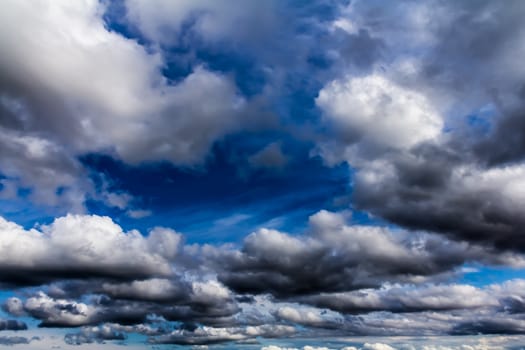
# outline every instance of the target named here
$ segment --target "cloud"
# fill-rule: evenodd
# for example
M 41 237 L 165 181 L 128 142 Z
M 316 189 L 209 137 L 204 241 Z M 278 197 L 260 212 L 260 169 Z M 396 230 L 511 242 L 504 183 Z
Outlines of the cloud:
M 202 345 L 219 343 L 231 341 L 239 341 L 258 337 L 269 338 L 275 338 L 288 337 L 296 333 L 295 327 L 280 325 L 262 325 L 260 326 L 250 326 L 242 328 L 217 328 L 201 327 L 191 331 L 183 330 L 177 330 L 165 335 L 151 339 L 151 343 L 160 344 L 197 345 Z
M 362 143 L 360 147 L 406 149 L 424 141 L 433 140 L 439 136 L 443 125 L 442 118 L 424 95 L 398 85 L 382 75 L 376 73 L 365 77 L 350 77 L 333 81 L 325 85 L 319 92 L 316 103 L 320 108 L 327 123 L 333 125 L 340 137 L 350 148 L 344 152 L 359 152 L 352 150 L 352 145 Z
M 108 340 L 125 340 L 126 338 L 125 334 L 113 329 L 110 326 L 104 325 L 97 327 L 90 327 L 82 328 L 80 332 L 76 333 L 69 333 L 64 336 L 64 340 L 67 344 L 74 345 L 79 345 L 89 343 L 103 343 Z
M 11 331 L 27 330 L 27 326 L 24 322 L 17 320 L 8 320 L 0 319 L 0 331 L 10 330 Z
M 282 151 L 280 143 L 275 142 L 266 146 L 262 149 L 248 158 L 250 165 L 254 168 L 283 168 L 288 162 L 288 158 Z
M 41 321 L 39 327 L 75 327 L 105 323 L 112 323 L 124 325 L 132 325 L 145 323 L 154 314 L 168 321 L 187 322 L 200 322 L 205 324 L 216 325 L 234 322 L 229 318 L 240 311 L 230 292 L 213 280 L 208 282 L 194 282 L 192 289 L 184 292 L 178 291 L 174 294 L 161 294 L 165 290 L 153 291 L 141 289 L 135 290 L 118 289 L 112 290 L 102 283 L 94 283 L 77 296 L 54 297 L 40 291 L 23 301 L 17 298 L 9 298 L 4 305 L 4 310 L 14 315 L 22 316 L 27 315 Z M 148 284 L 153 287 L 156 282 Z
M 395 350 L 395 349 L 387 344 L 379 343 L 365 343 L 362 349 L 365 350 Z
M 328 138 L 318 137 L 318 151 L 328 164 L 346 162 L 355 169 L 353 205 L 400 226 L 442 233 L 453 239 L 472 242 L 500 250 L 524 250 L 520 230 L 523 224 L 518 208 L 522 205 L 521 184 L 523 161 L 522 113 L 524 101 L 520 94 L 524 73 L 515 58 L 523 54 L 524 25 L 519 21 L 525 9 L 519 2 L 496 4 L 486 1 L 476 5 L 428 1 L 419 3 L 406 2 L 380 7 L 373 3 L 353 2 L 340 11 L 340 17 L 332 24 L 345 23 L 364 29 L 384 43 L 382 60 L 369 71 L 356 72 L 348 69 L 341 69 L 337 78 L 325 82 L 315 101 L 322 113 L 323 124 L 333 129 Z
M 523 320 L 496 318 L 491 318 L 489 319 L 481 319 L 469 320 L 456 325 L 452 328 L 451 334 L 458 335 L 467 335 L 490 334 L 525 334 L 525 323 Z
M 396 159 L 381 161 L 362 169 L 355 179 L 356 188 L 355 195 L 356 204 L 400 225 L 414 229 L 424 229 L 429 231 L 440 232 L 451 238 L 479 243 L 502 250 L 522 250 L 523 243 L 519 233 L 523 222 L 518 210 L 524 198 L 520 190 L 522 181 L 523 165 L 506 166 L 485 170 L 475 166 L 451 165 L 451 160 L 443 159 L 443 166 L 438 170 L 441 161 L 427 169 L 428 162 L 432 162 L 430 154 L 426 149 L 420 149 L 417 154 L 402 156 Z M 450 159 L 450 155 L 443 156 Z
M 0 16 L 0 200 L 22 197 L 34 210 L 41 205 L 73 213 L 29 229 L 0 217 L 0 288 L 14 290 L 2 307 L 10 315 L 38 320 L 40 327 L 78 327 L 63 338 L 68 345 L 93 344 L 125 339 L 128 333 L 141 333 L 151 344 L 202 345 L 229 342 L 252 344 L 260 338 L 429 335 L 524 334 L 525 296 L 523 279 L 478 288 L 457 282 L 466 264 L 524 267 L 525 145 L 525 75 L 521 58 L 525 56 L 525 7 L 521 1 L 470 3 L 438 0 L 379 3 L 366 1 L 336 2 L 326 1 L 289 5 L 274 1 L 220 2 L 208 0 L 96 1 L 69 2 L 64 0 L 24 2 L 5 0 Z M 228 244 L 185 244 L 182 234 L 158 226 L 145 233 L 125 229 L 108 217 L 85 215 L 90 199 L 135 220 L 150 216 L 144 223 L 155 221 L 154 212 L 138 206 L 129 188 L 110 185 L 114 179 L 91 180 L 83 159 L 100 155 L 138 167 L 167 163 L 171 167 L 204 169 L 219 141 L 227 139 L 235 147 L 246 146 L 230 136 L 253 139 L 243 162 L 255 169 L 289 170 L 287 164 L 302 165 L 293 152 L 315 146 L 310 155 L 321 156 L 326 165 L 349 164 L 352 209 L 360 210 L 367 219 L 323 210 L 311 216 L 306 229 L 292 219 L 304 206 L 277 215 L 293 229 L 258 228 Z M 245 209 L 234 208 L 232 216 L 213 222 L 224 231 L 252 223 Z M 346 350 L 415 349 L 399 341 L 368 341 Z M 0 331 L 26 330 L 26 322 L 0 319 Z M 2 345 L 28 344 L 34 338 L 0 337 Z M 327 350 L 320 344 L 303 346 L 303 350 Z M 435 344 L 436 349 L 452 349 L 458 345 Z M 483 349 L 483 345 L 470 343 L 469 347 Z M 239 158 L 224 154 L 233 163 Z
M 346 290 L 355 290 L 370 287 L 378 287 L 386 281 L 396 282 L 422 282 L 431 277 L 446 273 L 470 260 L 480 260 L 490 263 L 498 263 L 497 260 L 502 259 L 501 263 L 518 262 L 521 258 L 516 255 L 492 255 L 489 251 L 463 243 L 458 244 L 425 234 L 419 235 L 399 230 L 393 231 L 383 227 L 354 225 L 346 225 L 344 215 L 321 211 L 310 218 L 310 233 L 301 238 L 274 230 L 262 229 L 251 234 L 245 238 L 241 251 L 208 251 L 209 258 L 225 267 L 217 273 L 219 280 L 234 291 L 241 293 L 271 293 L 278 296 L 289 296 Z
M 9 56 L 4 57 L 2 68 L 7 69 L 16 61 L 17 74 L 11 73 L 9 82 L 5 87 L 20 86 L 19 91 L 7 91 L 7 95 L 23 104 L 29 110 L 27 123 L 30 128 L 33 118 L 43 118 L 39 125 L 39 131 L 48 130 L 54 139 L 80 152 L 99 151 L 110 146 L 124 159 L 133 162 L 148 160 L 167 160 L 189 164 L 200 161 L 215 138 L 224 135 L 223 131 L 232 128 L 232 119 L 238 114 L 234 111 L 243 105 L 242 98 L 236 96 L 235 87 L 221 75 L 198 68 L 178 85 L 169 85 L 160 73 L 163 59 L 157 54 L 151 54 L 136 42 L 106 29 L 102 16 L 104 9 L 103 5 L 95 1 L 88 1 L 81 4 L 70 4 L 66 2 L 42 3 L 29 7 L 20 5 L 16 2 L 6 4 L 6 13 L 24 24 L 23 29 L 14 30 L 12 21 L 4 21 L 2 46 L 11 48 Z M 57 98 L 66 102 L 57 105 L 58 110 L 51 117 L 49 105 Z M 37 65 L 30 59 L 36 53 L 45 58 Z M 60 32 L 61 25 L 67 25 L 72 29 L 67 32 Z M 36 109 L 45 97 L 47 104 Z M 29 31 L 34 35 L 25 35 L 24 30 Z
M 446 285 L 426 285 L 418 287 L 409 285 L 395 286 L 385 286 L 379 289 L 363 289 L 353 292 L 320 294 L 299 298 L 298 301 L 345 313 L 360 313 L 376 311 L 407 312 L 428 311 L 432 310 L 441 311 L 460 309 L 473 309 L 499 305 L 498 300 L 491 296 L 489 292 L 469 285 L 460 285 L 448 284 Z
M 45 204 L 75 203 L 80 213 L 85 194 L 95 195 L 92 185 L 77 158 L 87 153 L 101 152 L 134 164 L 145 162 L 166 161 L 183 166 L 194 166 L 203 164 L 212 145 L 226 135 L 240 129 L 246 119 L 255 120 L 259 114 L 251 111 L 249 115 L 244 114 L 250 103 L 238 93 L 235 84 L 225 75 L 197 66 L 186 77 L 176 84 L 167 80 L 162 74 L 164 63 L 161 54 L 148 49 L 137 42 L 108 29 L 103 17 L 106 10 L 105 3 L 93 0 L 76 4 L 60 1 L 49 3 L 40 1 L 29 7 L 14 1 L 5 2 L 1 28 L 0 45 L 6 53 L 0 62 L 0 134 L 5 143 L 0 154 L 0 165 L 3 175 L 12 178 L 17 187 L 30 187 L 35 201 Z M 109 204 L 122 207 L 122 199 L 109 196 Z
M 2 336 L 4 337 L 0 337 L 0 344 L 3 345 L 8 346 L 12 346 L 20 344 L 29 344 L 34 341 L 38 341 L 41 339 L 37 337 L 29 338 L 18 336 Z
M 174 44 L 186 28 L 192 29 L 202 39 L 210 41 L 238 41 L 260 39 L 267 33 L 271 31 L 271 27 L 267 28 L 265 25 L 277 20 L 275 14 L 277 5 L 273 0 L 264 3 L 248 2 L 241 5 L 229 2 L 219 4 L 213 1 L 208 0 L 172 2 L 163 0 L 156 0 L 152 7 L 139 1 L 129 0 L 125 3 L 128 19 L 139 28 L 141 33 L 150 39 L 163 44 Z M 241 26 L 247 30 L 241 33 L 236 29 Z
M 498 264 L 520 263 L 522 257 L 517 254 L 495 254 L 483 247 L 445 240 L 433 235 L 383 227 L 352 224 L 347 213 L 321 211 L 310 218 L 308 229 L 299 236 L 268 229 L 261 229 L 247 236 L 240 248 L 230 245 L 184 245 L 182 236 L 170 229 L 154 228 L 146 237 L 133 230 L 125 232 L 108 217 L 68 215 L 38 229 L 27 230 L 3 219 L 0 235 L 4 234 L 0 266 L 6 284 L 19 287 L 30 286 L 22 297 L 8 298 L 2 307 L 6 312 L 19 317 L 30 317 L 40 321 L 39 327 L 89 327 L 67 336 L 70 343 L 95 342 L 129 333 L 146 334 L 152 343 L 194 344 L 199 345 L 252 339 L 258 336 L 270 338 L 291 335 L 293 331 L 308 335 L 338 336 L 343 334 L 372 335 L 442 334 L 468 332 L 484 320 L 510 320 L 518 333 L 525 297 L 521 280 L 480 288 L 446 282 L 467 262 Z M 175 331 L 155 324 L 154 318 L 185 325 Z
M 137 231 L 125 232 L 108 217 L 68 215 L 57 219 L 48 226 L 43 226 L 41 231 L 34 229 L 26 230 L 12 222 L 0 218 L 0 234 L 2 241 L 0 248 L 2 252 L 0 260 L 0 273 L 3 277 L 3 283 L 17 285 L 45 283 L 63 278 L 92 278 L 97 277 L 122 278 L 132 278 L 171 275 L 173 271 L 170 262 L 177 255 L 182 242 L 182 237 L 172 230 L 159 228 L 152 230 L 146 238 Z

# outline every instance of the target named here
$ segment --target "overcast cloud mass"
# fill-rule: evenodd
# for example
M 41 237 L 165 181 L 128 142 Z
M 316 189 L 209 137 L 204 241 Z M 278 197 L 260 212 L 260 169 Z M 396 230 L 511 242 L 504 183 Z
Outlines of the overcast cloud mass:
M 401 0 L 236 1 L 232 0 L 4 0 L 0 9 L 0 345 L 23 349 L 147 349 L 366 350 L 451 350 L 522 349 L 525 342 L 525 2 L 520 0 Z

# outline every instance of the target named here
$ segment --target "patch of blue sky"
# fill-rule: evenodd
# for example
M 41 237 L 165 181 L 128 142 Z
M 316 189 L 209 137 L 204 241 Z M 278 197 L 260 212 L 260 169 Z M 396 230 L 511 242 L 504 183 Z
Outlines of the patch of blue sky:
M 487 135 L 492 131 L 494 123 L 494 119 L 497 117 L 498 113 L 496 106 L 493 104 L 487 104 L 474 113 L 471 114 L 466 117 L 466 121 L 467 125 L 471 128 L 473 132 L 480 136 Z
M 11 297 L 15 296 L 15 292 L 8 290 L 0 290 L 0 304 L 3 304 L 5 300 L 6 300 Z M 0 318 L 6 318 L 8 315 L 1 307 L 0 310 Z
M 463 267 L 463 272 L 458 282 L 460 283 L 469 284 L 477 287 L 481 287 L 493 284 L 499 284 L 514 279 L 525 279 L 525 269 L 521 268 L 484 266 L 477 264 L 468 264 Z
M 293 152 L 290 162 L 281 169 L 251 169 L 247 160 L 251 152 L 257 152 L 266 143 L 237 135 L 233 141 L 226 140 L 213 149 L 213 155 L 203 169 L 183 169 L 164 163 L 130 166 L 106 156 L 88 155 L 81 160 L 91 171 L 93 181 L 100 187 L 104 179 L 112 179 L 109 191 L 130 193 L 135 199 L 135 204 L 142 209 L 152 210 L 153 215 L 137 220 L 126 217 L 125 213 L 115 208 L 108 208 L 102 202 L 88 201 L 88 208 L 91 213 L 102 215 L 110 215 L 127 229 L 137 228 L 144 232 L 155 226 L 171 227 L 188 235 L 189 241 L 197 242 L 201 241 L 235 241 L 265 224 L 273 224 L 275 228 L 293 232 L 300 232 L 307 223 L 308 217 L 321 209 L 336 211 L 346 209 L 349 203 L 334 201 L 333 197 L 346 196 L 350 192 L 348 167 L 344 164 L 334 167 L 326 167 L 319 158 L 309 156 L 307 150 L 293 143 L 289 146 L 283 141 L 284 153 Z M 233 217 L 235 222 L 235 229 L 227 224 Z
M 250 97 L 262 92 L 266 82 L 266 75 L 264 67 L 257 64 L 256 59 L 253 55 L 245 52 L 230 50 L 226 50 L 222 46 L 216 45 L 208 48 L 196 51 L 196 62 L 203 62 L 207 68 L 211 70 L 233 75 L 234 80 L 241 93 L 245 96 Z
M 28 316 L 23 316 L 19 317 L 12 315 L 8 313 L 2 308 L 0 308 L 0 319 L 16 319 L 20 321 L 25 322 L 28 328 L 29 329 L 33 328 L 37 328 L 40 321 Z M 21 291 L 11 290 L 0 290 L 0 305 L 3 305 L 6 301 L 8 299 L 12 297 L 20 297 L 22 293 Z
M 18 198 L 0 199 L 0 212 L 2 217 L 9 221 L 17 223 L 27 229 L 33 228 L 37 224 L 48 224 L 52 222 L 57 214 L 57 209 L 47 206 L 43 206 L 33 203 L 22 197 L 23 198 Z
M 107 30 L 117 33 L 126 38 L 135 40 L 147 49 L 152 43 L 135 28 L 127 19 L 127 10 L 125 4 L 125 0 L 114 0 L 103 2 L 106 7 L 106 10 L 103 16 L 103 19 Z

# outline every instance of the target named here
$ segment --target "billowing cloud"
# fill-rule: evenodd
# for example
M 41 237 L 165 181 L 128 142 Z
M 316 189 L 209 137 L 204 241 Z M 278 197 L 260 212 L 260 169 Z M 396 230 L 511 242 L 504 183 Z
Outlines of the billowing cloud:
M 341 12 L 341 17 L 334 23 L 349 23 L 366 28 L 372 35 L 384 39 L 386 55 L 391 58 L 360 76 L 352 72 L 325 84 L 319 92 L 316 102 L 327 125 L 334 127 L 333 139 L 320 141 L 319 151 L 328 163 L 346 162 L 357 170 L 354 180 L 354 205 L 401 226 L 443 233 L 455 239 L 480 243 L 503 250 L 524 250 L 521 236 L 522 216 L 521 174 L 523 165 L 521 114 L 523 99 L 520 94 L 524 72 L 514 58 L 522 55 L 524 28 L 519 19 L 524 7 L 514 1 L 504 5 L 485 2 L 476 5 L 428 1 L 416 4 L 408 2 L 380 8 L 373 4 L 354 2 Z M 492 39 L 496 45 L 486 44 Z M 404 18 L 398 26 L 400 16 Z
M 17 186 L 34 188 L 34 196 L 43 203 L 54 205 L 64 197 L 70 201 L 76 200 L 78 206 L 82 206 L 82 195 L 93 190 L 77 157 L 85 153 L 98 152 L 109 153 L 127 162 L 136 163 L 155 161 L 168 161 L 179 165 L 190 166 L 203 163 L 213 143 L 229 133 L 239 129 L 247 116 L 244 112 L 248 102 L 237 93 L 235 85 L 228 77 L 198 66 L 178 84 L 170 82 L 162 75 L 163 59 L 159 53 L 153 53 L 138 43 L 108 29 L 103 18 L 105 4 L 94 0 L 75 4 L 64 2 L 38 2 L 30 6 L 11 1 L 4 4 L 0 41 L 0 45 L 5 53 L 0 62 L 0 133 L 6 144 L 0 155 L 0 166 L 4 175 L 14 180 Z M 58 191 L 62 187 L 73 192 Z M 251 112 L 252 120 L 259 114 Z
M 219 280 L 237 292 L 246 293 L 262 293 L 267 292 L 282 296 L 377 287 L 386 281 L 397 282 L 422 282 L 428 277 L 446 273 L 472 259 L 495 263 L 502 258 L 501 263 L 512 263 L 521 264 L 521 258 L 516 255 L 492 255 L 489 251 L 463 243 L 458 244 L 425 234 L 418 235 L 401 231 L 392 231 L 383 227 L 352 225 L 346 225 L 344 215 L 321 211 L 310 218 L 311 232 L 303 237 L 297 237 L 273 230 L 262 229 L 246 237 L 241 251 L 209 253 L 211 259 L 220 262 L 225 266 L 219 273 Z
M 126 232 L 108 217 L 68 215 L 38 229 L 27 230 L 3 219 L 4 262 L 0 264 L 5 283 L 16 287 L 33 286 L 29 296 L 7 298 L 2 308 L 11 315 L 30 317 L 40 321 L 39 327 L 85 327 L 65 337 L 69 344 L 93 343 L 124 339 L 127 333 L 147 334 L 151 343 L 189 344 L 199 345 L 303 334 L 353 335 L 462 334 L 478 332 L 496 333 L 499 328 L 520 334 L 524 295 L 521 280 L 480 288 L 458 284 L 442 284 L 466 262 L 481 262 L 491 264 L 523 264 L 520 254 L 496 253 L 483 247 L 440 239 L 425 233 L 413 233 L 381 227 L 348 224 L 349 214 L 321 211 L 311 217 L 308 231 L 299 237 L 269 229 L 262 229 L 247 236 L 239 249 L 229 245 L 185 245 L 181 235 L 169 229 L 155 228 L 146 237 L 135 231 Z M 155 318 L 184 325 L 174 331 L 156 322 Z M 24 329 L 25 323 L 6 323 L 6 327 Z M 20 253 L 16 249 L 24 249 L 23 260 Z
M 425 96 L 416 91 L 412 91 L 396 84 L 380 74 L 375 74 L 364 77 L 350 77 L 346 79 L 332 81 L 319 92 L 316 103 L 321 109 L 327 122 L 333 125 L 343 141 L 348 143 L 350 148 L 344 153 L 358 152 L 358 150 L 352 150 L 352 145 L 362 143 L 362 147 L 376 148 L 375 147 L 402 149 L 406 149 L 424 141 L 433 140 L 440 135 L 443 124 L 442 118 Z
M 42 231 L 34 229 L 26 230 L 12 222 L 0 218 L 0 233 L 2 237 L 0 267 L 3 283 L 12 284 L 36 284 L 61 278 L 111 277 L 116 278 L 136 278 L 142 276 L 164 276 L 173 274 L 170 262 L 177 254 L 181 245 L 181 236 L 172 230 L 156 228 L 146 238 L 137 231 L 125 232 L 108 217 L 67 215 L 69 216 L 56 219 L 51 225 L 42 227 Z
M 64 336 L 65 345 L 99 346 L 103 343 L 129 341 L 128 333 L 140 334 L 151 346 L 170 344 L 200 347 L 227 342 L 239 347 L 260 341 L 262 349 L 343 350 L 485 349 L 518 339 L 508 337 L 498 342 L 411 344 L 386 336 L 432 336 L 490 334 L 525 335 L 525 282 L 520 279 L 489 284 L 487 279 L 473 286 L 459 277 L 474 265 L 477 277 L 485 275 L 485 267 L 523 268 L 525 208 L 525 75 L 521 58 L 525 56 L 525 6 L 518 0 L 473 3 L 431 0 L 416 2 L 326 1 L 286 4 L 274 1 L 89 1 L 76 2 L 36 0 L 30 4 L 6 0 L 0 14 L 0 201 L 8 207 L 14 199 L 28 205 L 2 214 L 11 218 L 35 212 L 44 225 L 21 219 L 19 224 L 0 217 L 0 287 L 9 291 L 1 308 L 11 319 L 0 319 L 1 345 L 37 343 L 30 327 L 76 327 Z M 324 163 L 323 182 L 348 165 L 348 193 L 323 193 L 325 208 L 314 215 L 301 196 L 291 204 L 268 209 L 268 225 L 260 225 L 251 205 L 259 193 L 277 183 L 284 189 L 295 176 L 310 177 L 308 165 L 319 155 Z M 219 188 L 225 176 L 239 176 L 249 194 L 235 192 L 240 208 L 224 207 L 229 214 L 210 223 L 184 221 L 190 245 L 179 232 L 154 225 L 178 225 L 165 203 L 176 203 L 182 213 L 217 210 L 194 204 L 199 194 Z M 334 339 L 330 344 L 294 343 L 299 337 Z M 346 336 L 380 336 L 384 339 L 344 343 Z M 155 190 L 157 176 L 163 176 L 162 186 L 184 187 L 181 191 Z M 200 189 L 191 181 L 178 183 L 178 178 L 203 178 L 207 184 Z M 142 227 L 154 227 L 140 232 L 129 228 L 130 217 Z M 148 169 L 144 179 L 126 175 Z M 272 338 L 293 338 L 289 341 L 269 345 Z M 230 230 L 227 241 L 215 232 Z M 89 210 L 118 217 L 89 215 Z M 312 215 L 305 225 L 296 218 Z M 66 216 L 51 218 L 58 208 Z

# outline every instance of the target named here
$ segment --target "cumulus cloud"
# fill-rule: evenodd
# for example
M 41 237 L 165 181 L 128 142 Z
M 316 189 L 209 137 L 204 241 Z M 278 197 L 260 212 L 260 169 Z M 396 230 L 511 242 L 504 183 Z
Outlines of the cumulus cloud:
M 394 231 L 381 227 L 348 225 L 344 215 L 322 211 L 311 217 L 309 232 L 301 238 L 273 230 L 264 229 L 247 236 L 240 251 L 226 246 L 183 246 L 183 236 L 169 229 L 155 228 L 146 237 L 135 231 L 125 232 L 108 217 L 67 215 L 40 229 L 26 230 L 10 221 L 2 220 L 3 248 L 2 271 L 5 283 L 12 285 L 49 285 L 47 293 L 41 292 L 25 301 L 13 297 L 6 301 L 4 309 L 14 315 L 30 315 L 42 321 L 42 326 L 72 326 L 95 325 L 101 322 L 143 322 L 149 315 L 156 314 L 170 320 L 197 321 L 214 324 L 235 322 L 229 318 L 239 312 L 238 304 L 244 298 L 236 298 L 234 292 L 263 294 L 270 293 L 280 298 L 291 298 L 296 301 L 345 313 L 353 313 L 377 311 L 406 312 L 479 308 L 499 305 L 499 301 L 487 296 L 487 292 L 470 286 L 454 285 L 407 286 L 394 285 L 376 289 L 362 289 L 382 286 L 385 281 L 417 284 L 447 275 L 467 261 L 479 261 L 498 264 L 521 260 L 518 255 L 493 255 L 483 248 L 436 239 L 431 235 L 414 235 L 400 230 Z M 279 319 L 312 327 L 339 328 L 341 321 L 326 321 L 317 312 L 284 307 L 272 313 Z M 511 287 L 501 287 L 502 302 L 508 310 L 519 312 L 519 296 L 508 292 Z M 74 299 L 90 294 L 105 296 L 81 302 Z
M 16 23 L 25 22 L 22 30 L 13 28 L 14 21 L 3 21 L 2 45 L 10 48 L 10 55 L 4 57 L 4 69 L 10 68 L 14 61 L 20 74 L 11 73 L 9 84 L 5 83 L 6 88 L 19 85 L 21 92 L 36 95 L 34 99 L 16 95 L 14 90 L 5 93 L 13 99 L 18 100 L 29 110 L 26 123 L 29 127 L 37 123 L 39 117 L 44 120 L 38 122 L 40 127 L 45 128 L 58 140 L 84 152 L 111 147 L 126 160 L 132 161 L 155 160 L 159 159 L 190 164 L 205 154 L 211 142 L 232 126 L 230 117 L 239 115 L 234 111 L 243 105 L 242 99 L 236 96 L 235 87 L 222 76 L 199 67 L 178 85 L 169 85 L 160 73 L 163 59 L 157 54 L 151 54 L 136 42 L 107 30 L 101 16 L 104 10 L 103 5 L 95 1 L 88 1 L 80 4 L 59 3 L 40 3 L 36 6 L 24 6 L 15 2 L 6 4 L 5 14 L 17 19 Z M 36 109 L 39 99 L 49 98 L 48 105 L 54 97 L 65 103 L 57 104 L 58 112 L 52 115 L 36 115 L 48 112 L 49 108 Z M 37 66 L 31 59 L 36 53 L 45 58 Z M 65 24 L 71 29 L 65 32 L 60 29 Z M 32 35 L 25 35 L 23 30 L 31 31 Z M 170 135 L 169 139 L 162 135 L 163 131 Z M 148 137 L 154 133 L 155 139 Z
M 520 263 L 521 259 L 518 255 L 492 255 L 489 251 L 463 243 L 455 243 L 424 234 L 418 235 L 400 230 L 392 231 L 384 227 L 353 225 L 347 225 L 343 215 L 322 211 L 310 217 L 311 231 L 304 237 L 298 237 L 274 230 L 262 229 L 246 237 L 241 251 L 207 252 L 211 259 L 222 263 L 224 267 L 217 277 L 226 285 L 239 293 L 262 293 L 267 292 L 282 296 L 289 296 L 314 293 L 377 287 L 386 281 L 397 282 L 423 282 L 429 277 L 447 273 L 469 260 L 480 260 L 490 263 L 506 263 L 513 262 Z
M 425 96 L 416 91 L 412 91 L 396 84 L 380 74 L 374 74 L 364 77 L 350 77 L 346 79 L 334 80 L 321 89 L 315 103 L 320 107 L 327 122 L 333 124 L 340 136 L 351 147 L 345 153 L 353 151 L 351 146 L 360 143 L 362 147 L 378 147 L 400 149 L 409 148 L 421 142 L 435 139 L 440 135 L 443 124 L 442 118 Z
M 68 215 L 57 219 L 48 226 L 43 226 L 40 231 L 36 229 L 26 230 L 15 223 L 0 219 L 0 235 L 2 236 L 0 266 L 0 273 L 3 277 L 3 283 L 12 284 L 36 284 L 61 278 L 102 277 L 125 278 L 171 275 L 173 271 L 170 262 L 178 253 L 181 244 L 182 236 L 171 230 L 159 228 L 152 230 L 146 238 L 137 231 L 125 232 L 108 217 Z
M 452 280 L 466 263 L 523 267 L 525 186 L 524 69 L 520 59 L 525 53 L 525 6 L 518 0 L 503 2 L 404 1 L 380 4 L 368 1 L 326 2 L 288 5 L 273 1 L 220 2 L 208 0 L 185 1 L 35 1 L 30 4 L 6 0 L 0 15 L 0 200 L 25 196 L 32 204 L 56 207 L 75 213 L 85 212 L 86 200 L 93 199 L 136 220 L 156 213 L 135 206 L 135 199 L 125 189 L 110 191 L 109 182 L 95 185 L 80 158 L 100 153 L 134 166 L 163 161 L 179 167 L 201 167 L 212 155 L 214 144 L 238 132 L 253 131 L 260 149 L 251 148 L 244 163 L 255 169 L 287 169 L 287 164 L 295 164 L 294 151 L 257 133 L 273 112 L 279 113 L 278 138 L 310 147 L 330 166 L 343 162 L 351 167 L 352 206 L 383 220 L 380 225 L 361 224 L 347 213 L 317 212 L 304 232 L 259 228 L 233 245 L 185 244 L 182 235 L 168 228 L 154 228 L 148 232 L 127 231 L 110 218 L 93 215 L 68 215 L 29 229 L 0 217 L 0 287 L 22 291 L 4 302 L 3 309 L 12 316 L 38 319 L 40 327 L 79 327 L 64 337 L 66 344 L 75 345 L 125 339 L 128 332 L 146 335 L 151 344 L 205 345 L 226 342 L 254 343 L 255 339 L 303 336 L 524 334 L 525 290 L 522 279 L 478 288 Z M 415 349 L 396 342 L 367 342 L 344 350 Z M 248 213 L 214 221 L 218 226 L 248 225 Z M 0 320 L 0 331 L 25 330 L 28 326 L 20 320 Z M 33 340 L 25 337 L 1 337 L 2 345 L 26 344 Z M 110 23 L 114 8 L 121 6 L 118 23 Z M 241 67 L 225 68 L 220 66 L 238 62 Z M 313 345 L 302 350 L 327 350 Z M 445 343 L 435 349 L 454 349 Z
M 3 4 L 0 45 L 5 53 L 0 62 L 0 133 L 5 144 L 0 155 L 0 166 L 4 175 L 14 179 L 17 186 L 32 188 L 36 199 L 45 204 L 55 205 L 65 198 L 82 210 L 83 195 L 94 190 L 76 157 L 85 153 L 100 152 L 113 155 L 127 162 L 136 163 L 155 161 L 168 161 L 178 165 L 191 166 L 203 163 L 212 144 L 227 134 L 240 128 L 247 116 L 244 112 L 249 102 L 237 93 L 236 86 L 228 77 L 199 66 L 177 84 L 170 83 L 161 73 L 164 64 L 161 55 L 145 48 L 137 42 L 108 29 L 104 20 L 105 2 L 91 1 L 73 4 L 66 2 L 38 2 L 29 7 L 14 1 Z M 122 202 L 109 197 L 110 202 L 120 207 Z M 253 120 L 259 114 L 251 112 L 249 119 Z
M 385 56 L 381 64 L 366 72 L 342 71 L 341 76 L 325 83 L 315 102 L 321 110 L 325 125 L 333 127 L 332 138 L 319 141 L 318 151 L 328 163 L 346 162 L 356 169 L 354 184 L 354 205 L 401 226 L 443 233 L 455 239 L 479 243 L 501 250 L 523 250 L 520 228 L 524 225 L 518 208 L 522 205 L 521 187 L 523 152 L 522 118 L 523 100 L 520 94 L 524 73 L 515 60 L 523 51 L 522 39 L 525 28 L 519 20 L 525 8 L 518 2 L 512 1 L 505 5 L 484 1 L 477 5 L 427 1 L 418 3 L 404 2 L 382 7 L 364 2 L 354 2 L 340 12 L 340 16 L 334 24 L 347 23 L 364 28 L 374 36 L 383 39 Z M 495 40 L 495 46 L 485 44 L 491 39 Z
M 181 235 L 169 229 L 155 228 L 146 237 L 135 231 L 125 232 L 108 217 L 68 215 L 38 229 L 26 230 L 12 222 L 2 221 L 3 246 L 0 264 L 5 284 L 18 287 L 33 286 L 25 296 L 8 298 L 2 308 L 14 316 L 28 316 L 40 321 L 39 327 L 89 327 L 67 336 L 70 343 L 97 342 L 131 332 L 146 334 L 153 343 L 194 344 L 198 345 L 286 335 L 300 325 L 307 334 L 341 335 L 436 334 L 480 332 L 492 333 L 505 328 L 520 332 L 525 297 L 521 280 L 480 288 L 459 284 L 444 283 L 466 262 L 501 264 L 522 261 L 518 254 L 496 254 L 482 247 L 444 240 L 425 233 L 418 234 L 376 226 L 352 225 L 347 214 L 322 211 L 310 217 L 309 229 L 302 235 L 296 236 L 274 230 L 262 229 L 247 236 L 240 248 L 229 245 L 185 245 Z M 166 322 L 176 322 L 187 325 L 174 331 L 153 324 L 152 317 L 159 317 Z M 23 329 L 24 323 L 6 321 L 5 327 Z M 95 328 L 108 323 L 104 329 Z

